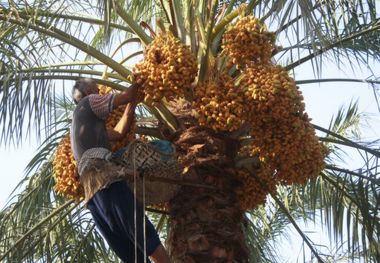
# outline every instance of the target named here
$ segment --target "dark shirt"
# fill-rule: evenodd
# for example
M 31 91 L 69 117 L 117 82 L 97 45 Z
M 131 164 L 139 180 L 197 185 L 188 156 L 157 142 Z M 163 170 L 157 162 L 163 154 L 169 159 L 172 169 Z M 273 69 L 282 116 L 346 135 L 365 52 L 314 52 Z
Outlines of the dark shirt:
M 82 98 L 74 110 L 72 121 L 71 132 L 71 145 L 74 157 L 78 163 L 84 152 L 92 148 L 97 148 L 102 147 L 111 150 L 111 148 L 106 129 L 105 120 L 113 108 L 113 94 L 103 96 L 94 94 Z

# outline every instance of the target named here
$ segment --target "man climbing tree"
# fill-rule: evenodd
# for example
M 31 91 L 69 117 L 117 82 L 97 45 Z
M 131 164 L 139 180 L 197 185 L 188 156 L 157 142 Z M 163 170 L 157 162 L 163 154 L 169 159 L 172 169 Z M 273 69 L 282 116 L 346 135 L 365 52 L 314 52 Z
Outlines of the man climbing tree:
M 137 202 L 125 179 L 127 175 L 124 169 L 112 161 L 112 155 L 110 141 L 119 140 L 126 134 L 131 127 L 136 103 L 138 84 L 132 84 L 126 92 L 101 96 L 94 80 L 83 78 L 76 81 L 72 91 L 73 100 L 77 105 L 73 114 L 71 130 L 71 146 L 78 165 L 78 171 L 85 194 L 85 204 L 90 211 L 97 227 L 110 246 L 121 259 L 126 262 L 144 262 L 144 256 L 150 256 L 153 261 L 159 263 L 170 262 L 167 254 L 152 223 L 145 216 L 142 204 Z M 127 104 L 121 119 L 113 129 L 106 129 L 105 120 L 114 108 Z

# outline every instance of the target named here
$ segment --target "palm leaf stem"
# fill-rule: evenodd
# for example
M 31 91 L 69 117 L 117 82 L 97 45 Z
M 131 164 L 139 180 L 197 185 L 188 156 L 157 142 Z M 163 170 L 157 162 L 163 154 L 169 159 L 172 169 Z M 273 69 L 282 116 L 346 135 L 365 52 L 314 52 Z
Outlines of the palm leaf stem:
M 202 19 L 201 15 L 197 9 L 195 9 L 195 14 L 194 14 L 197 27 L 198 35 L 199 33 L 199 38 L 198 43 L 199 41 L 198 47 L 199 45 L 198 54 L 201 50 L 201 48 L 206 42 L 206 33 L 204 25 Z
M 128 25 L 131 29 L 141 40 L 143 44 L 147 46 L 152 40 L 152 38 L 147 35 L 143 30 L 129 14 L 125 12 L 125 11 L 120 4 L 119 1 L 114 1 L 115 7 L 117 13 Z
M 161 7 L 165 14 L 166 18 L 169 24 L 170 23 L 171 25 L 171 19 L 169 14 L 167 10 L 163 1 L 164 0 L 160 0 Z
M 228 6 L 224 13 L 221 13 L 225 16 L 219 20 L 218 24 L 214 27 L 212 35 L 212 50 L 213 54 L 216 54 L 220 48 L 221 46 L 221 41 L 223 34 L 226 29 L 226 25 L 230 22 L 232 21 L 232 19 L 223 26 L 219 23 L 226 23 L 222 21 L 225 20 L 227 16 L 229 16 L 232 11 L 233 13 L 233 8 L 237 0 L 231 0 L 230 2 L 229 0 Z M 221 28 L 219 29 L 215 29 L 220 26 Z M 239 6 L 238 9 L 243 8 Z M 218 31 L 220 32 L 215 32 Z
M 38 9 L 33 11 L 38 15 L 36 16 L 45 17 L 60 18 L 62 19 L 83 22 L 93 25 L 98 25 L 100 26 L 104 25 L 104 20 L 96 19 L 89 17 L 79 16 L 73 15 L 61 14 L 54 12 L 50 12 L 46 10 Z M 118 24 L 114 23 L 110 23 L 108 27 L 119 29 L 128 32 L 132 32 L 132 30 L 128 27 Z M 29 11 L 20 10 L 19 9 L 18 14 L 27 15 L 31 15 Z
M 326 133 L 326 134 L 331 135 L 339 139 L 340 139 L 353 147 L 355 147 L 361 149 L 364 147 L 359 144 L 348 139 L 336 133 L 324 128 L 314 124 L 312 126 L 316 129 Z M 364 150 L 372 154 L 377 157 L 380 157 L 380 152 L 377 151 L 369 148 L 365 148 Z
M 10 27 L 4 31 L 0 33 L 0 41 L 2 41 L 2 39 L 8 36 L 8 34 L 14 31 L 15 26 L 12 26 Z
M 380 81 L 378 80 L 357 79 L 353 79 L 337 78 L 329 78 L 327 79 L 319 79 L 301 80 L 297 80 L 296 83 L 297 85 L 310 84 L 318 83 L 323 82 L 355 82 L 373 84 L 380 84 Z
M 212 11 L 209 18 L 207 26 L 205 30 L 206 35 L 205 36 L 205 40 L 201 49 L 200 67 L 198 77 L 199 82 L 204 80 L 208 70 L 209 53 L 211 45 L 212 36 L 212 32 L 214 25 L 214 18 L 217 12 L 218 2 L 217 0 L 212 0 Z
M 35 231 L 39 229 L 41 226 L 47 222 L 52 218 L 57 215 L 62 211 L 75 202 L 72 200 L 70 200 L 68 201 L 59 207 L 55 209 L 52 213 L 43 219 L 38 223 L 35 225 L 20 238 L 0 257 L 0 261 L 2 261 L 13 249 L 17 247 L 17 245 L 24 241 L 27 238 Z
M 303 240 L 307 245 L 311 251 L 315 256 L 318 260 L 319 263 L 323 263 L 324 262 L 315 249 L 309 240 L 299 227 L 285 206 L 275 194 L 271 194 L 271 196 L 280 207 L 287 217 L 288 219 L 296 230 Z
M 277 53 L 282 53 L 280 57 L 280 58 L 277 59 L 278 61 L 284 56 L 287 51 L 294 49 L 312 49 L 312 47 L 311 45 L 306 43 L 307 44 L 297 44 L 285 47 L 280 46 L 280 48 L 276 50 L 274 54 L 272 56 L 279 54 Z
M 238 0 L 230 0 L 228 3 L 228 7 L 226 8 L 225 15 L 229 14 L 233 9 L 234 8 L 237 1 Z
M 311 251 L 315 256 L 318 260 L 319 263 L 323 263 L 324 262 L 315 249 L 309 240 L 300 228 L 288 210 L 285 206 L 276 195 L 271 193 L 271 196 L 284 213 L 293 226 L 296 230 L 303 240 L 307 245 Z M 261 184 L 263 183 L 261 182 L 260 182 Z
M 249 4 L 247 6 L 245 11 L 245 15 L 250 15 L 255 7 L 257 7 L 255 6 L 261 2 L 257 0 L 250 0 Z
M 323 142 L 331 142 L 331 143 L 343 145 L 351 147 L 356 149 L 360 149 L 375 155 L 376 156 L 378 156 L 380 153 L 372 149 L 356 143 L 339 140 L 334 139 L 329 137 L 319 137 L 318 139 Z
M 20 77 L 15 79 L 11 79 L 14 81 L 17 80 L 21 81 L 19 80 L 25 81 L 23 80 L 38 79 L 46 79 L 50 80 L 54 79 L 71 80 L 76 80 L 80 77 L 79 76 L 65 75 L 43 75 L 39 76 L 32 76 Z M 112 88 L 117 90 L 124 91 L 126 90 L 126 87 L 117 83 L 110 81 L 102 79 L 95 79 L 95 81 L 99 84 L 101 84 Z M 2 85 L 6 82 L 4 81 L 0 81 L 0 85 Z
M 213 28 L 211 37 L 211 41 L 213 41 L 218 34 L 223 30 L 224 30 L 227 24 L 228 24 L 241 13 L 242 9 L 242 6 L 240 6 L 240 7 L 229 13 L 228 15 L 224 16 L 222 20 Z
M 380 29 L 380 22 L 377 22 L 371 25 L 368 25 L 368 28 L 359 32 L 350 35 L 346 37 L 336 41 L 326 46 L 319 49 L 309 55 L 298 60 L 292 63 L 285 67 L 285 70 L 288 71 L 318 56 L 332 49 L 340 46 L 347 42 L 349 42 L 364 35 L 369 34 Z
M 157 231 L 158 232 L 160 233 L 164 225 L 165 219 L 166 219 L 166 215 L 164 214 L 161 215 L 156 227 Z
M 174 37 L 175 35 L 178 39 L 178 35 L 177 24 L 175 12 L 173 4 L 173 0 L 168 0 L 170 13 L 171 15 L 171 19 L 173 27 L 173 31 Z
M 0 20 L 9 22 L 13 24 L 18 25 L 25 28 L 30 28 L 45 35 L 47 35 L 62 41 L 75 47 L 102 62 L 112 68 L 122 76 L 126 78 L 130 75 L 130 71 L 109 57 L 105 55 L 86 43 L 70 35 L 59 29 L 47 24 L 37 20 L 34 20 L 35 24 L 31 24 L 27 21 L 29 17 L 23 17 L 24 21 L 19 20 L 11 18 L 4 14 L 0 14 Z
M 17 73 L 37 73 L 41 74 L 48 73 L 65 73 L 83 75 L 81 74 L 89 75 L 102 76 L 104 72 L 93 70 L 72 69 L 63 69 L 35 68 L 29 68 L 27 69 L 17 70 L 16 74 Z M 116 79 L 122 81 L 129 82 L 129 80 L 120 76 L 119 74 L 109 73 L 107 73 L 107 76 L 113 79 Z M 0 73 L 0 76 L 5 74 Z M 17 79 L 17 77 L 14 78 Z
M 353 175 L 354 176 L 359 177 L 366 180 L 371 181 L 376 184 L 380 185 L 380 179 L 372 178 L 350 170 L 337 167 L 333 165 L 325 165 L 325 168 L 329 170 L 340 172 L 347 174 Z
M 186 0 L 187 12 L 185 22 L 186 20 L 185 28 L 187 28 L 189 32 L 189 42 L 185 42 L 191 47 L 191 51 L 195 54 L 197 49 L 196 25 L 195 27 L 194 22 L 196 20 L 196 16 L 194 20 L 195 12 L 195 10 L 196 9 L 192 8 L 192 0 Z
M 120 43 L 113 52 L 111 56 L 112 59 L 116 54 L 124 45 L 129 44 L 135 42 L 139 43 L 140 41 L 140 39 L 138 38 L 131 38 L 127 39 Z
M 164 104 L 160 103 L 158 105 L 152 108 L 150 108 L 150 111 L 154 113 L 155 116 L 173 132 L 174 132 L 177 130 L 178 126 L 178 122 L 175 116 L 170 112 Z
M 179 28 L 179 37 L 183 43 L 186 43 L 186 31 L 184 18 L 183 13 L 183 4 L 185 4 L 180 2 L 182 1 L 178 1 L 175 0 L 170 2 L 173 4 L 174 15 L 177 26 L 177 31 Z
M 126 57 L 121 61 L 120 60 L 120 64 L 123 64 L 129 60 L 139 55 L 143 55 L 144 52 L 142 51 L 137 51 L 133 53 Z
M 94 61 L 74 61 L 76 62 L 72 62 L 53 64 L 41 66 L 35 67 L 34 66 L 33 70 L 36 69 L 42 69 L 59 67 L 63 67 L 78 66 L 89 66 L 104 65 L 100 62 Z M 2 74 L 5 72 L 0 72 Z

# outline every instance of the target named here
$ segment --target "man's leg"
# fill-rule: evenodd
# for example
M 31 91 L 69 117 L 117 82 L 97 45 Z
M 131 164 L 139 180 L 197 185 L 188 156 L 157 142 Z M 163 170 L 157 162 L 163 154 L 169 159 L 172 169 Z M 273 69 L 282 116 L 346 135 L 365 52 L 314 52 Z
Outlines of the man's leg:
M 120 227 L 124 229 L 124 233 L 130 237 L 133 243 L 136 239 L 138 248 L 143 254 L 144 250 L 144 219 L 145 221 L 145 228 L 146 234 L 145 238 L 146 246 L 146 255 L 151 256 L 155 261 L 155 263 L 165 263 L 169 262 L 169 259 L 164 248 L 161 243 L 158 235 L 153 225 L 145 215 L 142 205 L 137 200 L 137 206 L 135 210 L 134 205 L 134 196 L 126 182 L 118 182 L 113 184 L 112 183 L 113 191 L 113 212 L 116 216 L 116 220 L 120 226 Z M 134 221 L 135 212 L 136 214 L 137 223 L 135 228 Z M 135 238 L 135 229 L 138 236 Z
M 109 189 L 104 189 L 96 193 L 92 199 L 88 202 L 87 207 L 90 211 L 92 215 L 98 230 L 106 240 L 108 244 L 111 248 L 117 255 L 121 259 L 125 262 L 135 262 L 135 247 L 133 242 L 128 238 L 123 235 L 123 231 L 115 222 L 114 215 L 112 215 L 112 210 L 109 209 L 112 207 L 112 201 L 110 198 Z M 138 248 L 137 253 L 137 262 L 144 262 L 144 255 Z M 148 259 L 147 262 L 151 262 Z

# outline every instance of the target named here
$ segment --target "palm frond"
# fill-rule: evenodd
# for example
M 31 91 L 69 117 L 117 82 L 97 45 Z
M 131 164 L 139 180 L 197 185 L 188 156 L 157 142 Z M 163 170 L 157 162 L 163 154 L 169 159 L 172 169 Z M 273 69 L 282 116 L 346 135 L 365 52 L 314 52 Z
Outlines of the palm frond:
M 270 24 L 275 24 L 279 30 L 277 33 L 279 39 L 283 39 L 282 45 L 289 43 L 293 50 L 286 48 L 283 52 L 288 53 L 287 58 L 292 61 L 286 68 L 291 69 L 300 64 L 311 60 L 316 69 L 319 74 L 322 69 L 319 64 L 321 58 L 319 56 L 328 51 L 335 58 L 337 63 L 344 57 L 348 58 L 351 63 L 367 63 L 371 58 L 379 60 L 378 49 L 379 45 L 377 42 L 379 38 L 379 14 L 375 6 L 372 1 L 361 1 L 319 2 L 313 3 L 306 0 L 301 1 L 271 1 L 271 5 L 261 4 L 256 7 L 255 12 L 261 17 L 265 12 L 271 19 Z M 309 52 L 309 55 L 302 55 Z M 295 39 L 295 42 L 289 39 Z

